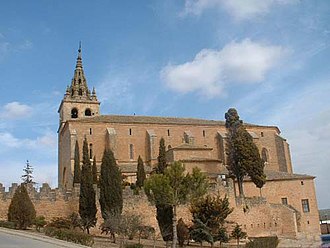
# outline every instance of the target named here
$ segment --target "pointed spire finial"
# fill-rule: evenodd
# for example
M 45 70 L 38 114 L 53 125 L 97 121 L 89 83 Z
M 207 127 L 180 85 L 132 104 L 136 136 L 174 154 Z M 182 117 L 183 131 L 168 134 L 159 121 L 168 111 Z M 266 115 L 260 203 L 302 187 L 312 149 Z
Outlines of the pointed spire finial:
M 81 58 L 81 41 L 79 41 L 79 45 L 78 54 L 78 58 L 82 59 Z

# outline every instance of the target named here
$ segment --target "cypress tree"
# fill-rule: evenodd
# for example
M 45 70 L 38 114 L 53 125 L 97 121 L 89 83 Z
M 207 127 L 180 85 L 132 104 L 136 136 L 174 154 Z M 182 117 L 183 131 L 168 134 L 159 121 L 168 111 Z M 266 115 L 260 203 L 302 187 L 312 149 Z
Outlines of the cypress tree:
M 25 229 L 32 224 L 34 220 L 36 217 L 36 212 L 33 204 L 29 196 L 26 188 L 26 184 L 22 183 L 16 190 L 14 195 L 11 201 L 8 211 L 8 221 L 10 221 L 15 222 L 18 229 Z
M 96 162 L 96 158 L 94 155 L 93 162 L 92 170 L 93 180 L 93 184 L 97 184 L 98 183 L 97 176 L 97 167 Z
M 24 173 L 21 177 L 21 178 L 23 182 L 23 183 L 28 184 L 35 184 L 35 183 L 33 180 L 32 172 L 33 174 L 33 168 L 30 164 L 28 160 L 26 161 L 26 165 L 23 170 L 24 172 Z
M 146 178 L 146 174 L 145 173 L 143 161 L 141 157 L 139 155 L 138 159 L 137 168 L 137 175 L 136 186 L 141 188 L 143 185 Z
M 237 110 L 232 108 L 225 114 L 226 122 L 226 126 L 228 130 L 227 148 L 228 158 L 227 168 L 230 173 L 235 177 L 238 183 L 240 196 L 244 198 L 243 183 L 244 176 L 248 175 L 257 187 L 261 188 L 266 182 L 266 177 L 264 173 L 264 165 L 260 156 L 257 146 L 254 144 L 252 136 L 248 133 L 238 115 Z
M 171 205 L 165 204 L 156 204 L 156 217 L 160 230 L 162 236 L 164 241 L 169 241 L 173 239 L 173 208 Z M 163 137 L 160 139 L 159 150 L 159 154 L 157 158 L 158 163 L 155 171 L 156 171 L 157 174 L 164 174 L 165 170 L 167 166 L 166 157 L 166 152 L 165 141 Z
M 161 174 L 163 174 L 167 166 L 166 157 L 166 152 L 165 141 L 163 137 L 160 139 L 159 152 L 159 156 L 157 158 L 158 163 L 156 169 L 156 173 Z
M 80 163 L 79 146 L 78 141 L 77 139 L 75 145 L 74 162 L 74 172 L 73 183 L 80 183 L 81 175 Z
M 81 175 L 80 191 L 79 204 L 79 213 L 82 220 L 82 224 L 85 230 L 86 229 L 89 235 L 89 228 L 95 226 L 96 222 L 96 212 L 97 212 L 95 200 L 95 192 L 93 186 L 93 181 L 92 170 L 89 156 L 88 151 L 88 145 L 86 137 L 83 144 L 83 161 Z
M 101 170 L 99 181 L 100 187 L 100 197 L 99 201 L 100 203 L 102 216 L 104 220 L 112 217 L 121 215 L 123 206 L 122 189 L 122 180 L 121 173 L 116 163 L 113 152 L 109 149 L 105 149 L 104 154 L 102 159 Z

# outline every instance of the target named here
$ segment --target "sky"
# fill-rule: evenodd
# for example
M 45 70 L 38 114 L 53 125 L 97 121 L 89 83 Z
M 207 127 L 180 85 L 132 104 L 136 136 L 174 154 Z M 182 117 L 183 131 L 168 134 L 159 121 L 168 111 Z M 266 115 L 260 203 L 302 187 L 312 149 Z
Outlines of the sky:
M 324 0 L 307 1 L 303 0 L 187 0 L 93 1 L 81 0 L 64 1 L 46 0 L 24 1 L 13 0 L 0 2 L 0 142 L 2 146 L 0 153 L 0 182 L 7 187 L 13 182 L 19 182 L 27 159 L 34 168 L 34 179 L 40 185 L 44 182 L 57 187 L 57 148 L 58 108 L 67 87 L 71 82 L 75 66 L 79 41 L 82 41 L 82 52 L 84 69 L 89 87 L 95 87 L 103 114 L 170 116 L 224 120 L 224 114 L 230 107 L 235 107 L 243 121 L 256 124 L 278 126 L 290 145 L 294 172 L 316 176 L 315 181 L 319 208 L 330 208 L 329 186 L 330 136 L 330 14 L 330 1 Z

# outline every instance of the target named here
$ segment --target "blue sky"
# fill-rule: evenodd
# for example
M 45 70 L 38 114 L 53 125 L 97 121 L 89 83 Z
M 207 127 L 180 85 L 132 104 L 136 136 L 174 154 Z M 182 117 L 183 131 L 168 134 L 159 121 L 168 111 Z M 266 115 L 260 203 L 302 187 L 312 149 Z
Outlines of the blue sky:
M 58 120 L 57 109 L 73 74 L 79 41 L 82 40 L 84 69 L 90 87 L 96 87 L 103 114 L 127 114 L 190 117 L 223 120 L 225 111 L 231 107 L 237 108 L 242 119 L 247 122 L 265 125 L 278 125 L 290 144 L 295 173 L 315 174 L 319 208 L 330 208 L 329 188 L 330 100 L 330 46 L 330 1 L 266 0 L 218 0 L 90 1 L 56 1 L 52 0 L 18 1 L 2 1 L 0 11 L 0 88 L 1 92 L 0 131 L 0 141 L 2 145 L 0 152 L 1 182 L 8 187 L 11 182 L 19 181 L 27 158 L 35 168 L 35 179 L 38 183 L 47 182 L 56 187 L 57 181 L 57 134 Z

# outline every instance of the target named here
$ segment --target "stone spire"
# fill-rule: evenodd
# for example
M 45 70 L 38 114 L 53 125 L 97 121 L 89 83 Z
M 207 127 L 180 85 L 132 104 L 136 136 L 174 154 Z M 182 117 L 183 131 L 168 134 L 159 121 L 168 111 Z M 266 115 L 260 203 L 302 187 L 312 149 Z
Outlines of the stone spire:
M 66 98 L 69 98 L 73 100 L 86 100 L 97 101 L 96 95 L 92 97 L 90 91 L 88 87 L 86 78 L 85 77 L 82 62 L 82 54 L 81 43 L 80 41 L 79 46 L 77 60 L 73 78 L 71 82 L 71 85 L 67 91 L 70 94 L 66 94 Z

